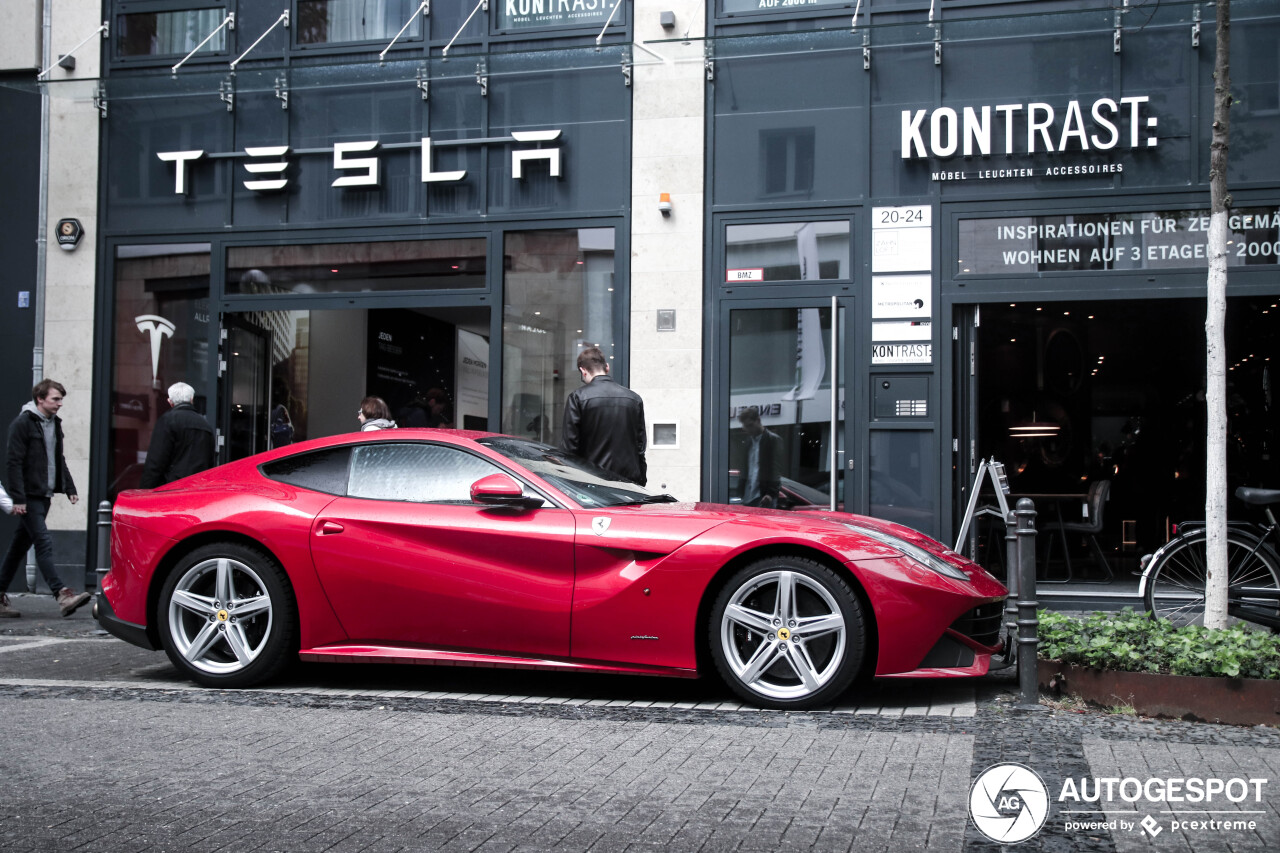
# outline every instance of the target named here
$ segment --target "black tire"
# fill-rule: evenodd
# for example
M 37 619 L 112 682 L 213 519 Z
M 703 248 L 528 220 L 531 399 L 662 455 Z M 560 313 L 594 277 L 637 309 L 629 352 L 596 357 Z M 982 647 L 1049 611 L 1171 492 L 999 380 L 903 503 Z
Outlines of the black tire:
M 1165 618 L 1177 625 L 1203 625 L 1204 605 L 1207 571 L 1207 548 L 1205 531 L 1199 528 L 1172 540 L 1155 554 L 1146 572 L 1147 578 L 1143 604 L 1153 618 Z M 1227 535 L 1228 545 L 1228 584 L 1280 588 L 1280 560 L 1272 549 L 1252 535 L 1240 530 L 1229 530 Z M 1249 601 L 1249 606 L 1276 611 L 1275 601 Z
M 847 580 L 828 567 L 795 555 L 763 558 L 734 573 L 715 600 L 707 629 L 711 652 L 720 677 L 731 690 L 751 704 L 778 709 L 801 710 L 832 703 L 847 690 L 861 670 L 866 647 L 865 623 L 858 597 Z
M 261 550 L 238 543 L 215 543 L 198 548 L 180 561 L 166 579 L 159 598 L 156 619 L 162 645 L 173 665 L 196 682 L 209 687 L 242 688 L 274 678 L 297 654 L 298 614 L 290 582 L 278 563 Z

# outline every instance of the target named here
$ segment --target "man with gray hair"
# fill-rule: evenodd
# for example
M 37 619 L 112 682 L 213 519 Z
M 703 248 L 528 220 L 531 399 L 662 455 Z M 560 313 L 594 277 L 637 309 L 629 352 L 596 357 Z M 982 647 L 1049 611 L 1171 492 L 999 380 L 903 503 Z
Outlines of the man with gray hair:
M 168 388 L 168 401 L 172 408 L 158 419 L 153 432 L 140 484 L 141 488 L 154 488 L 208 469 L 214 462 L 214 432 L 207 419 L 193 408 L 194 390 L 189 384 L 178 382 Z

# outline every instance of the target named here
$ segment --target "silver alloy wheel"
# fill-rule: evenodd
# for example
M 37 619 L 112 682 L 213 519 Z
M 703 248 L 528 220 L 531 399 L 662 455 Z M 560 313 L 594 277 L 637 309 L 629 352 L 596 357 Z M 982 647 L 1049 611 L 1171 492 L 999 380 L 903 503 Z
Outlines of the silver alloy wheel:
M 752 576 L 734 592 L 726 606 L 721 620 L 720 641 L 725 660 L 741 683 L 753 692 L 772 699 L 793 700 L 815 694 L 835 676 L 844 658 L 847 639 L 845 618 L 834 596 L 817 580 L 799 572 L 776 570 Z
M 271 636 L 272 620 L 272 601 L 263 580 L 255 570 L 242 561 L 219 556 L 193 565 L 178 581 L 169 600 L 169 621 L 170 635 L 178 653 L 193 667 L 209 674 L 224 675 L 240 672 L 258 658 Z

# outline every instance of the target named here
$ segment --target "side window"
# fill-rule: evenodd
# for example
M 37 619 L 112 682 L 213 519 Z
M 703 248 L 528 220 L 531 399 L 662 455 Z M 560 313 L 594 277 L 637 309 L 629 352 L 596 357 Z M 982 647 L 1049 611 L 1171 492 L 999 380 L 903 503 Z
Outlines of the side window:
M 340 496 L 346 495 L 350 448 L 341 447 L 311 453 L 295 454 L 263 465 L 260 470 L 268 478 L 304 488 Z
M 427 444 L 378 443 L 354 448 L 347 494 L 352 497 L 418 502 L 470 503 L 470 487 L 476 480 L 502 471 L 498 467 L 474 455 L 446 446 Z

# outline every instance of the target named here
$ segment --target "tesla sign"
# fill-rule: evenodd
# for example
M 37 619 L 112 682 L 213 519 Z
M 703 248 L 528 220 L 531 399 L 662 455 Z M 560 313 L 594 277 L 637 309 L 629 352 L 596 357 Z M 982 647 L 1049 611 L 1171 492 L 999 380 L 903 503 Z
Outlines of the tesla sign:
M 516 148 L 511 151 L 511 173 L 514 180 L 524 179 L 527 167 L 542 160 L 552 177 L 561 177 L 561 146 L 542 146 L 560 138 L 562 130 L 554 129 L 541 131 L 514 131 L 506 137 L 450 141 L 451 146 L 493 143 L 514 143 L 539 146 L 527 148 Z M 335 143 L 333 147 L 333 170 L 339 175 L 331 182 L 333 187 L 380 187 L 381 176 L 378 140 Z M 233 156 L 245 159 L 243 166 L 250 179 L 242 181 L 245 188 L 255 191 L 275 191 L 287 187 L 290 146 L 248 147 Z M 432 138 L 426 136 L 413 145 L 420 151 L 421 183 L 460 182 L 468 175 L 467 170 L 433 171 Z M 189 165 L 207 158 L 204 150 L 157 152 L 158 159 L 174 164 L 174 193 L 181 195 L 186 193 Z

